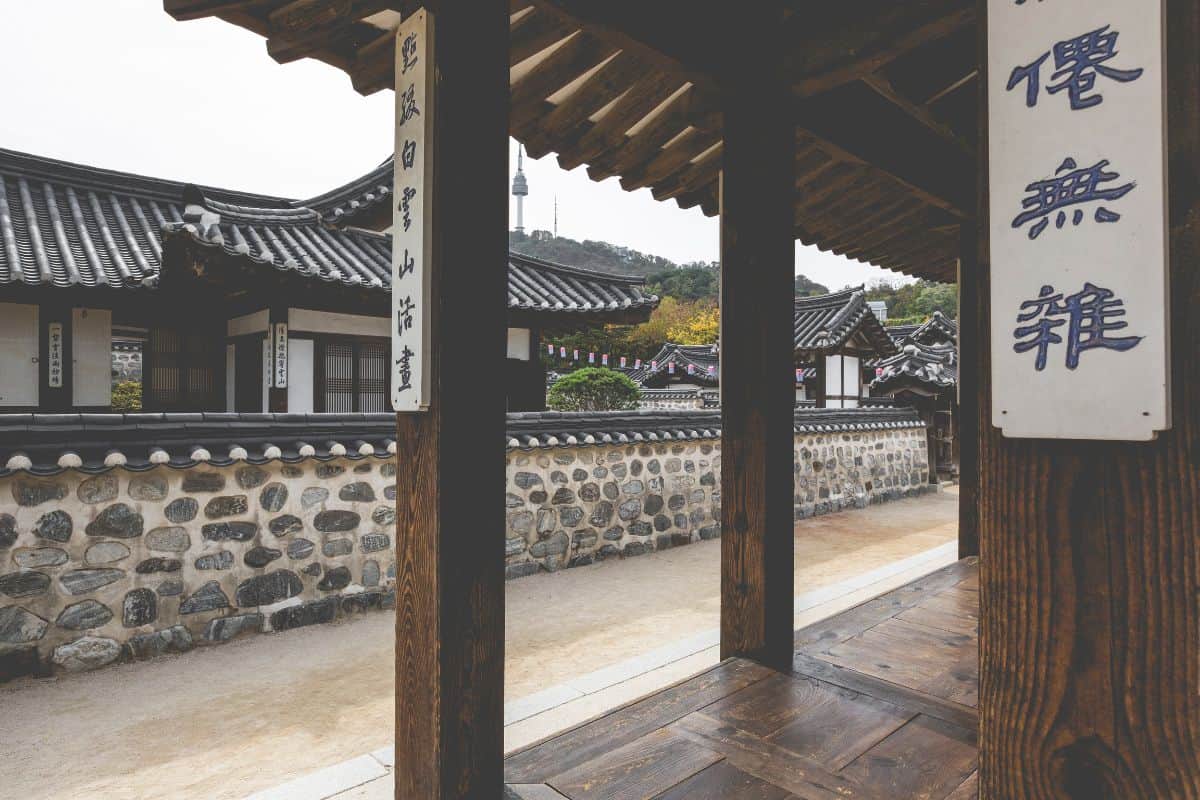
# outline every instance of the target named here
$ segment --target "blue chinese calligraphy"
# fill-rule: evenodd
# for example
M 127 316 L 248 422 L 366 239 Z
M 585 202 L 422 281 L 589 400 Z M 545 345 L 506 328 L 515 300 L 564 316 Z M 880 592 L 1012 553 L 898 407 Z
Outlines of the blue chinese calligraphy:
M 1126 83 L 1139 79 L 1145 70 L 1139 68 L 1126 70 L 1113 67 L 1106 63 L 1117 56 L 1116 43 L 1119 34 L 1105 26 L 1071 39 L 1054 43 L 1053 48 L 1028 65 L 1014 67 L 1005 89 L 1011 91 L 1024 81 L 1026 85 L 1026 105 L 1031 108 L 1037 105 L 1041 80 L 1041 69 L 1044 62 L 1053 54 L 1055 69 L 1046 88 L 1048 95 L 1067 91 L 1071 110 L 1086 109 L 1103 103 L 1103 94 L 1086 94 L 1094 89 L 1097 75 L 1119 82 Z
M 1061 229 L 1067 221 L 1066 208 L 1080 204 L 1116 200 L 1124 196 L 1136 186 L 1135 182 L 1113 187 L 1105 185 L 1121 177 L 1118 173 L 1104 171 L 1110 162 L 1106 158 L 1087 168 L 1078 168 L 1074 159 L 1067 157 L 1052 177 L 1032 182 L 1024 188 L 1030 194 L 1022 200 L 1023 211 L 1013 219 L 1011 226 L 1017 229 L 1037 219 L 1027 232 L 1030 239 L 1036 239 L 1048 226 L 1051 215 L 1055 216 L 1056 227 Z M 1120 219 L 1120 215 L 1099 205 L 1094 212 L 1094 221 L 1101 223 L 1111 223 Z M 1071 216 L 1073 225 L 1079 225 L 1084 216 L 1082 210 L 1076 208 Z
M 1035 369 L 1042 372 L 1046 366 L 1050 346 L 1064 343 L 1060 330 L 1065 324 L 1066 347 L 1065 364 L 1068 369 L 1076 370 L 1082 351 L 1097 348 L 1125 351 L 1137 346 L 1144 337 L 1138 336 L 1108 336 L 1110 332 L 1127 328 L 1128 322 L 1116 318 L 1125 316 L 1124 301 L 1114 298 L 1114 292 L 1086 281 L 1080 292 L 1065 297 L 1049 285 L 1042 286 L 1037 298 L 1022 302 L 1016 321 L 1023 324 L 1015 329 L 1013 350 L 1018 353 L 1036 350 Z

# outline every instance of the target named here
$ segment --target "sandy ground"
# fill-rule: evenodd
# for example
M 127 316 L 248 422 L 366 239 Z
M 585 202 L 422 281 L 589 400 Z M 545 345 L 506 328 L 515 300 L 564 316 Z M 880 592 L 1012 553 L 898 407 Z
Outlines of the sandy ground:
M 384 746 L 392 740 L 392 615 L 376 614 L 343 623 L 236 641 L 221 647 L 59 679 L 23 680 L 0 687 L 0 800 L 63 798 L 233 800 Z M 719 625 L 719 542 L 713 541 L 634 559 L 521 579 L 507 584 L 506 698 L 510 700 Z M 803 521 L 796 526 L 796 591 L 810 591 L 943 544 L 957 536 L 957 496 L 951 492 Z

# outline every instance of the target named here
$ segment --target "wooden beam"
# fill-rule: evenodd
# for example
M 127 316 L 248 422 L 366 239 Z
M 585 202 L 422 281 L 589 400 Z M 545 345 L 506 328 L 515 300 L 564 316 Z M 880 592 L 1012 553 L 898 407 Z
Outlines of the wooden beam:
M 794 255 L 792 210 L 794 193 L 795 133 L 785 105 L 790 94 L 784 72 L 785 45 L 780 34 L 783 8 L 779 0 L 762 0 L 731 18 L 726 45 L 738 54 L 739 71 L 731 76 L 721 102 L 725 114 L 721 209 L 722 475 L 721 657 L 748 656 L 777 669 L 789 671 L 792 657 L 793 583 L 793 325 Z
M 507 254 L 508 10 L 504 4 L 442 3 L 436 19 L 437 100 L 435 109 L 434 186 L 427 213 L 432 217 L 432 402 L 428 412 L 397 416 L 398 471 L 397 476 L 396 745 L 395 798 L 449 800 L 502 796 L 504 649 L 504 557 L 500 538 L 463 547 L 463 531 L 497 530 L 503 522 L 503 451 L 480 449 L 480 443 L 501 441 L 505 423 L 503 392 L 479 398 L 476 380 L 502 387 L 505 350 L 504 270 L 480 270 L 478 265 L 501 262 Z M 472 235 L 463 237 L 458 220 L 471 219 Z M 469 357 L 474 366 L 469 372 L 454 367 Z M 477 341 L 485 342 L 481 358 Z
M 968 156 L 973 153 L 973 148 L 951 128 L 936 118 L 926 107 L 915 102 L 901 94 L 882 73 L 873 73 L 863 78 L 863 82 L 882 97 L 895 105 L 919 123 Z
M 186 21 L 215 16 L 230 12 L 240 11 L 254 4 L 256 0 L 163 0 L 164 10 L 177 21 Z
M 558 160 L 561 167 L 567 170 L 573 169 L 623 142 L 627 131 L 680 88 L 684 82 L 672 74 L 655 73 L 640 81 L 623 94 L 588 131 L 573 142 L 560 144 L 558 148 Z
M 1166 0 L 1170 319 L 1173 426 L 1150 442 L 1105 442 L 1003 438 L 992 425 L 991 383 L 1012 377 L 995 374 L 990 363 L 988 249 L 981 240 L 978 296 L 980 437 L 979 521 L 981 556 L 980 794 L 986 798 L 1194 798 L 1200 796 L 1200 536 L 1200 359 L 1200 315 L 1194 313 L 1200 298 L 1200 65 L 1195 44 L 1200 37 L 1200 6 L 1193 0 Z M 982 213 L 980 231 L 988 229 Z

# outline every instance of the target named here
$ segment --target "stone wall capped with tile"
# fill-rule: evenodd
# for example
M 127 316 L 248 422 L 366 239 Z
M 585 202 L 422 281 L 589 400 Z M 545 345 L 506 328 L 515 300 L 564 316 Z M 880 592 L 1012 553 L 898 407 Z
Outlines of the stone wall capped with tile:
M 394 606 L 395 461 L 374 458 L 182 469 L 161 466 L 141 473 L 117 469 L 93 476 L 70 470 L 49 478 L 15 475 L 0 479 L 0 678 L 55 670 L 78 671 L 226 641 L 242 635 L 332 621 L 345 614 Z

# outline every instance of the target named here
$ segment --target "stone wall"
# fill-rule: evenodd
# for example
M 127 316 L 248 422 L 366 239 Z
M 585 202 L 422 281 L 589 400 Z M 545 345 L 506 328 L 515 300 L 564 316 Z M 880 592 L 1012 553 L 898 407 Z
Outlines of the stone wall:
M 394 417 L 339 419 L 168 418 L 150 415 L 70 421 L 56 414 L 39 419 L 13 417 L 14 436 L 27 449 L 10 454 L 0 475 L 0 680 L 20 674 L 81 670 L 224 642 L 239 636 L 327 622 L 358 612 L 395 606 L 394 506 L 397 463 L 394 443 L 377 435 L 393 431 Z M 505 566 L 509 578 L 642 554 L 720 536 L 720 414 L 710 411 L 509 414 L 506 437 Z M 893 409 L 838 411 L 801 409 L 796 412 L 794 485 L 796 519 L 928 491 L 925 429 L 912 411 Z M 203 435 L 204 445 L 171 443 L 172 455 L 150 444 L 169 434 L 182 443 Z M 290 462 L 280 461 L 289 431 L 306 436 L 287 445 Z M 341 429 L 345 443 L 327 438 Z
M 373 458 L 181 469 L 160 466 L 141 473 L 117 469 L 91 476 L 71 470 L 47 479 L 18 474 L 0 479 L 0 677 L 54 670 L 76 671 L 225 641 L 241 635 L 331 621 L 345 614 L 394 606 L 394 460 Z
M 716 434 L 680 442 L 613 445 L 558 446 L 536 451 L 510 451 L 507 463 L 506 573 L 510 578 L 621 557 L 634 556 L 720 536 L 720 441 Z M 925 429 L 918 424 L 907 427 L 856 431 L 796 432 L 794 442 L 794 512 L 797 519 L 920 494 L 935 489 L 927 483 L 928 470 Z

